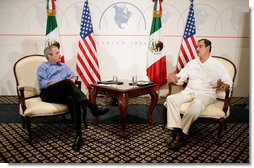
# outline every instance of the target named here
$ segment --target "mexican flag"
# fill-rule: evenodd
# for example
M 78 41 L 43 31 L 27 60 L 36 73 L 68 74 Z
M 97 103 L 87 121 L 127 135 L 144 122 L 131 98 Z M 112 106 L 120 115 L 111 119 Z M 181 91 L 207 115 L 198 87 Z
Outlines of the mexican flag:
M 56 19 L 56 15 L 55 0 L 47 0 L 47 19 L 46 32 L 46 36 L 45 47 L 46 47 L 55 43 L 56 42 L 58 42 L 60 48 L 59 48 L 61 55 L 61 62 L 64 62 L 64 57 L 63 48 L 61 44 L 61 41 L 59 32 Z
M 156 83 L 157 85 L 155 88 L 156 91 L 160 89 L 160 85 L 161 86 L 167 82 L 166 58 L 166 54 L 164 52 L 164 45 L 162 39 L 161 33 L 162 29 L 161 19 L 162 13 L 162 8 L 161 1 L 163 0 L 155 0 L 155 2 L 153 10 L 153 17 L 150 35 L 149 40 L 148 48 L 147 65 L 147 70 L 146 68 L 147 75 L 150 80 L 151 81 Z

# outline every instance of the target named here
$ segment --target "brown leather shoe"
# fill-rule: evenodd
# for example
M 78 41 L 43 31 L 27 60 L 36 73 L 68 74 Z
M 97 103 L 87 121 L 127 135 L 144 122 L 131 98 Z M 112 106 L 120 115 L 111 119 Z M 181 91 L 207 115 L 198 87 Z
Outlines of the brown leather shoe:
M 165 143 L 170 146 L 172 142 L 176 141 L 174 140 L 176 139 L 170 138 L 166 140 L 165 139 Z
M 185 139 L 178 137 L 174 140 L 174 141 L 169 144 L 169 149 L 173 150 L 177 150 L 184 146 L 185 142 Z
M 174 140 L 175 142 L 175 140 L 177 137 L 177 131 L 176 130 L 172 130 L 171 133 L 171 138 L 166 140 L 165 141 L 167 145 L 170 145 Z

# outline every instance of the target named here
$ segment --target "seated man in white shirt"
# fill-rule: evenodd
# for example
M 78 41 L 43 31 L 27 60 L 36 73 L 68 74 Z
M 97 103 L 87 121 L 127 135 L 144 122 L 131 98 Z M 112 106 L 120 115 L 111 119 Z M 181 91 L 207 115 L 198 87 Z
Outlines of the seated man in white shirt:
M 179 93 L 168 96 L 166 101 L 167 103 L 167 123 L 166 127 L 172 130 L 173 139 L 169 143 L 169 149 L 177 149 L 183 145 L 185 141 L 184 136 L 188 134 L 189 129 L 191 125 L 199 116 L 202 110 L 209 104 L 215 102 L 216 98 L 216 89 L 225 90 L 232 86 L 232 81 L 229 74 L 222 64 L 218 61 L 210 56 L 212 46 L 210 41 L 206 39 L 200 39 L 197 44 L 197 48 L 196 51 L 199 58 L 189 61 L 183 69 L 178 73 L 170 73 L 168 76 L 168 81 L 172 82 L 177 84 L 182 83 L 188 80 L 187 86 L 184 90 Z M 181 119 L 179 107 L 183 102 L 192 102 L 188 109 L 186 111 Z M 215 82 L 215 86 L 210 85 Z

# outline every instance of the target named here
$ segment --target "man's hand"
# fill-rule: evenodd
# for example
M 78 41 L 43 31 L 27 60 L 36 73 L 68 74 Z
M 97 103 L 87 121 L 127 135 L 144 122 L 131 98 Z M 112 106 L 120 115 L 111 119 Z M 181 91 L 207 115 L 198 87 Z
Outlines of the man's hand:
M 77 78 L 78 77 L 73 77 L 71 78 L 67 78 L 70 80 L 74 83 L 76 82 Z
M 225 90 L 229 88 L 230 86 L 229 85 L 225 83 L 220 80 L 219 80 L 216 88 L 218 89 L 216 90 Z
M 175 73 L 169 73 L 168 76 L 168 82 L 170 82 L 177 83 L 178 79 L 179 79 L 176 75 Z
M 48 82 L 48 86 L 52 85 L 60 81 L 54 81 L 49 83 Z

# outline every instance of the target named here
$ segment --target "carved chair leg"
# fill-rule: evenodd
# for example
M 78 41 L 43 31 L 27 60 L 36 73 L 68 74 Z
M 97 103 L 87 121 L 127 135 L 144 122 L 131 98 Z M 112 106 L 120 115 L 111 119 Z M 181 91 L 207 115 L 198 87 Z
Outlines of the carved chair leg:
M 163 129 L 167 128 L 166 127 L 167 119 L 167 108 L 163 106 Z
M 227 130 L 227 127 L 226 120 L 224 120 L 224 130 Z
M 32 136 L 31 123 L 31 119 L 28 117 L 23 118 L 25 119 L 26 126 L 28 133 L 28 140 L 29 144 L 32 144 Z
M 22 128 L 25 129 L 26 128 L 25 117 L 21 116 L 22 122 Z
M 220 118 L 222 119 L 219 119 L 218 134 L 217 137 L 217 141 L 218 145 L 221 145 L 221 136 L 222 132 L 225 127 L 225 123 L 224 118 Z

